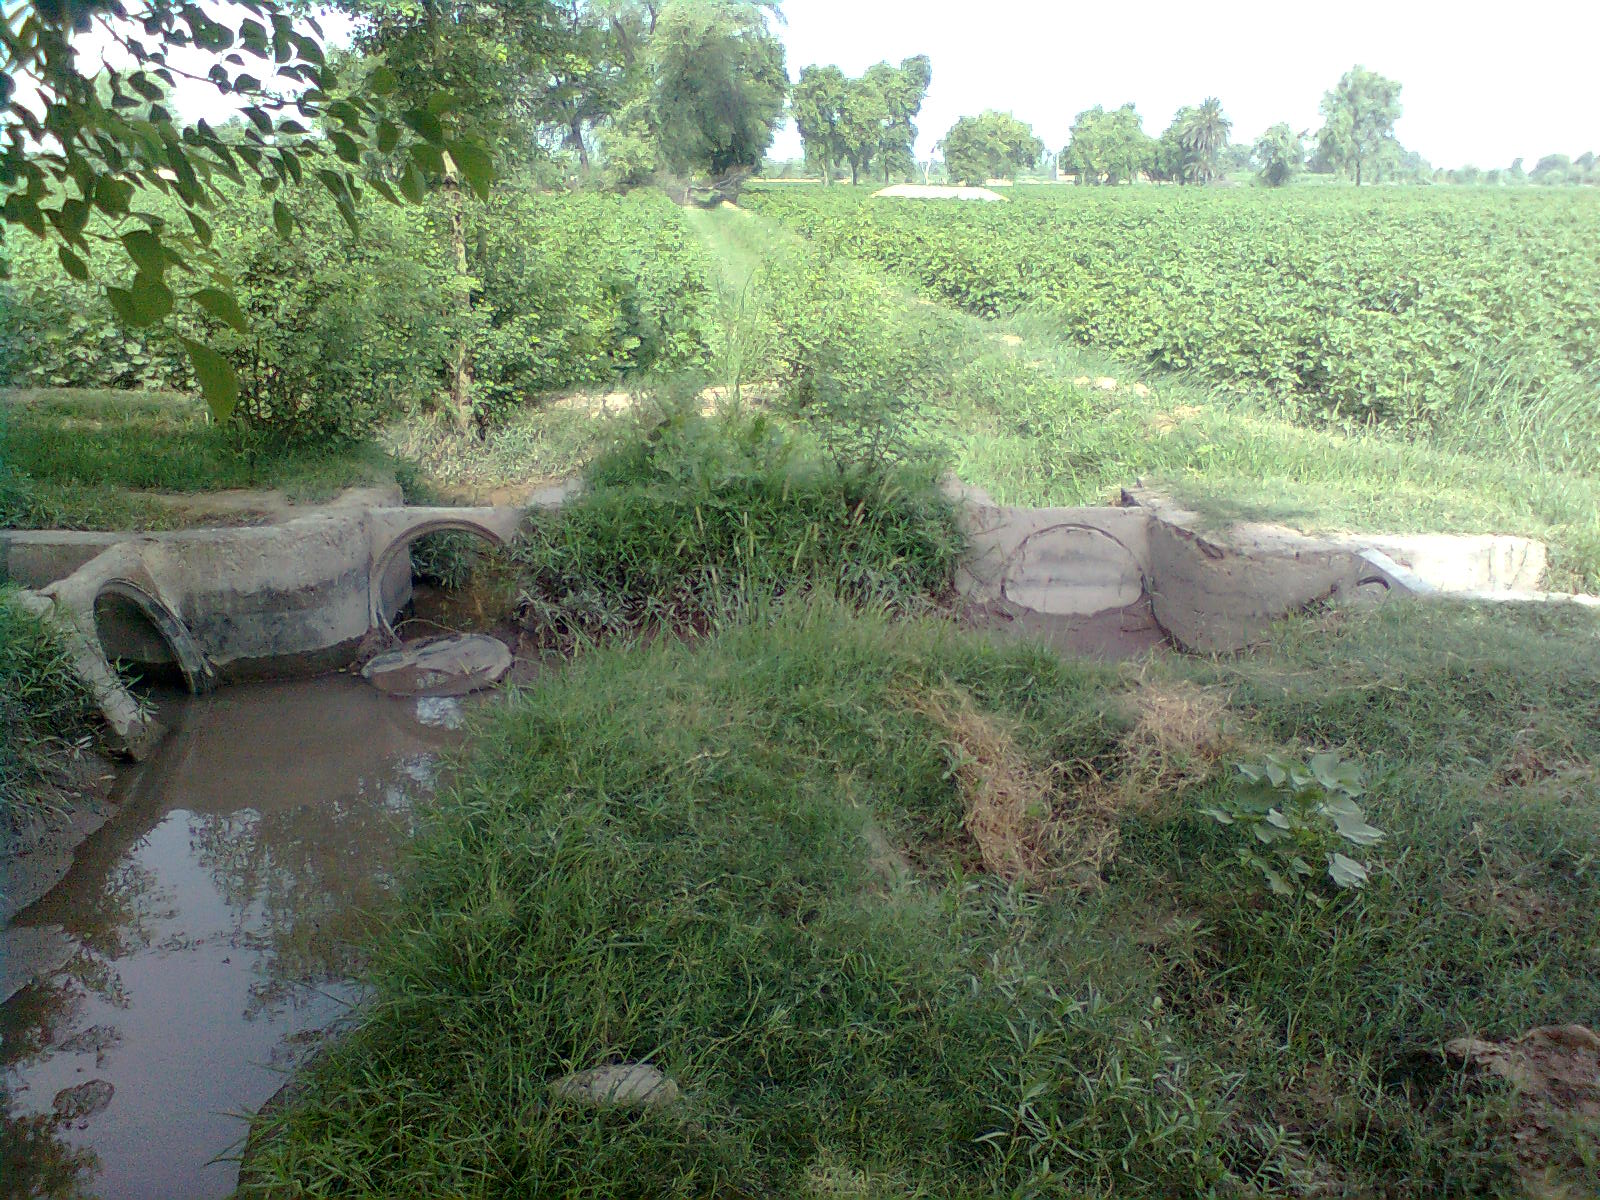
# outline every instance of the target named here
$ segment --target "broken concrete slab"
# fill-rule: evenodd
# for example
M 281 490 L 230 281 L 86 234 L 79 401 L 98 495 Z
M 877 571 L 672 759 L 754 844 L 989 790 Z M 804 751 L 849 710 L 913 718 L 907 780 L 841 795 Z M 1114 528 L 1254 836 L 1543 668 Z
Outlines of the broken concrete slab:
M 502 642 L 486 635 L 474 634 L 439 638 L 413 644 L 375 656 L 362 669 L 362 676 L 381 692 L 400 697 L 446 697 L 463 695 L 495 685 L 511 667 L 514 656 Z

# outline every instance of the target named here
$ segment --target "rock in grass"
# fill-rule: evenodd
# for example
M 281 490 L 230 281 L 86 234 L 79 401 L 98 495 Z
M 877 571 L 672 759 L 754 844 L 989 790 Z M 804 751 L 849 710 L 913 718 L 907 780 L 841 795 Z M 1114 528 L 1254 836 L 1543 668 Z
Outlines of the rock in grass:
M 643 1108 L 663 1108 L 677 1100 L 679 1090 L 677 1084 L 654 1066 L 641 1063 L 623 1063 L 604 1066 L 566 1076 L 556 1081 L 550 1089 L 557 1099 L 571 1100 L 594 1106 L 613 1106 Z
M 503 677 L 512 664 L 512 654 L 502 642 L 490 636 L 475 634 L 429 640 L 376 656 L 362 670 L 363 677 L 379 690 L 391 695 L 406 697 L 437 697 L 462 695 L 492 686 Z
M 63 1089 L 55 1095 L 52 1106 L 57 1119 L 69 1122 L 89 1117 L 105 1109 L 113 1099 L 114 1087 L 108 1081 L 97 1079 L 72 1087 Z

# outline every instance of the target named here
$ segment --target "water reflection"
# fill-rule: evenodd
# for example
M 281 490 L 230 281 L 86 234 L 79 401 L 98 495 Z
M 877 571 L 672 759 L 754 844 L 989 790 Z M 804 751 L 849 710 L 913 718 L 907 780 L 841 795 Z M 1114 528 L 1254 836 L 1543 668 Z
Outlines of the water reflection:
M 156 758 L 131 772 L 118 787 L 122 813 L 80 848 L 74 868 L 56 890 L 18 917 L 18 925 L 61 925 L 78 949 L 72 961 L 49 981 L 23 991 L 0 1011 L 0 1174 L 13 1194 L 49 1196 L 227 1196 L 235 1181 L 234 1163 L 211 1161 L 237 1145 L 245 1127 L 237 1114 L 252 1111 L 281 1084 L 283 1070 L 349 1009 L 361 940 L 382 912 L 399 848 L 410 835 L 413 803 L 432 783 L 437 752 L 455 738 L 447 722 L 418 722 L 415 706 L 379 695 L 356 680 L 337 678 L 230 689 L 165 714 L 176 730 Z M 97 1079 L 115 1089 L 104 1110 L 67 1121 L 54 1111 L 59 1095 Z

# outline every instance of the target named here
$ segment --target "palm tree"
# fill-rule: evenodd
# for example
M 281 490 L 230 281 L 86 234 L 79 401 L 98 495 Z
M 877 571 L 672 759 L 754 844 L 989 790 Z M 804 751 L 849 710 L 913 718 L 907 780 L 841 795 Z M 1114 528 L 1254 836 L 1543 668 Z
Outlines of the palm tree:
M 1224 115 L 1220 99 L 1209 96 L 1201 106 L 1189 110 L 1178 131 L 1178 139 L 1187 156 L 1183 172 L 1194 182 L 1209 182 L 1219 174 L 1218 159 L 1221 152 L 1229 143 L 1231 121 Z

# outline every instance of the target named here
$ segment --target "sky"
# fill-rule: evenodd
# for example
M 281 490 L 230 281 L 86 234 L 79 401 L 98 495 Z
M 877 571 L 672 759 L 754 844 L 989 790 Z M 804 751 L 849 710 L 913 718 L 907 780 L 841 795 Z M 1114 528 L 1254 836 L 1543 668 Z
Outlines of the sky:
M 1402 143 L 1439 167 L 1504 167 L 1520 156 L 1530 169 L 1544 154 L 1600 150 L 1600 4 L 1593 0 L 1529 0 L 1492 4 L 1477 0 L 1347 0 L 1313 5 L 1286 0 L 1146 0 L 1123 3 L 1069 3 L 1052 0 L 892 0 L 786 0 L 777 32 L 785 43 L 791 78 L 811 63 L 834 63 L 854 76 L 876 61 L 928 54 L 934 67 L 931 88 L 919 119 L 918 155 L 924 158 L 958 117 L 997 107 L 1028 121 L 1052 152 L 1065 145 L 1074 115 L 1087 107 L 1134 102 L 1151 134 L 1160 134 L 1178 107 L 1218 95 L 1233 123 L 1233 140 L 1251 143 L 1267 127 L 1285 120 L 1297 131 L 1320 128 L 1319 102 L 1344 72 L 1357 62 L 1402 82 L 1403 115 L 1395 130 Z M 176 99 L 183 116 L 224 119 L 232 106 L 208 88 L 181 84 Z M 777 158 L 801 156 L 801 139 L 786 125 L 771 150 Z M 336 16 L 323 22 L 330 42 L 347 39 L 349 22 Z M 78 43 L 90 62 L 101 53 L 96 34 Z
M 1065 144 L 1075 113 L 1099 103 L 1111 108 L 1132 100 L 1153 136 L 1164 130 L 1177 108 L 1216 95 L 1233 121 L 1233 140 L 1252 142 L 1267 127 L 1286 120 L 1296 131 L 1319 128 L 1321 96 L 1356 62 L 1402 82 L 1403 115 L 1395 129 L 1401 142 L 1437 166 L 1507 166 L 1520 155 L 1530 169 L 1543 154 L 1600 151 L 1600 6 L 1595 0 L 1484 2 L 1480 0 L 1340 0 L 1336 3 L 1242 0 L 1071 3 L 1048 0 L 920 0 L 785 0 L 782 36 L 792 78 L 811 63 L 835 63 L 852 76 L 876 62 L 927 53 L 933 64 L 932 84 L 919 120 L 918 154 L 924 158 L 958 117 L 997 107 L 1030 122 L 1052 152 Z M 799 157 L 799 135 L 786 128 L 772 148 L 775 157 Z

